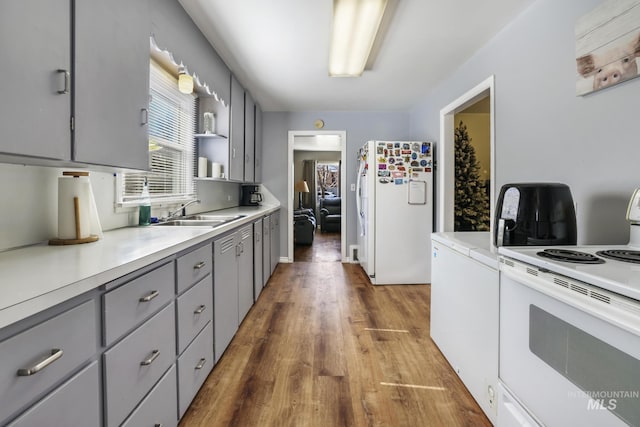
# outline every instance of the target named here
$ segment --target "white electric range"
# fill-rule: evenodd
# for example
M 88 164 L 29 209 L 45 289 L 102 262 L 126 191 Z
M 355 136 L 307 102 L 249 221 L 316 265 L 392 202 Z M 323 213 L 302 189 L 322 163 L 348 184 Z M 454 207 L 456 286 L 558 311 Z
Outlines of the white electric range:
M 627 217 L 631 223 L 631 237 L 628 245 L 602 246 L 500 247 L 500 351 L 499 374 L 500 379 L 498 425 L 568 425 L 595 426 L 640 425 L 640 191 L 636 190 L 629 206 Z M 621 256 L 627 260 L 614 259 L 610 256 Z

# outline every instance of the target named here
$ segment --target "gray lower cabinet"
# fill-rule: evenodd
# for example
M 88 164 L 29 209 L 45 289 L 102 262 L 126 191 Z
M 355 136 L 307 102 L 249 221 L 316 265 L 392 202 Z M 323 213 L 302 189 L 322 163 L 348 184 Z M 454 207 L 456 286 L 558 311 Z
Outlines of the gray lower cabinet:
M 51 426 L 81 426 L 85 427 L 100 426 L 100 401 L 99 386 L 100 382 L 98 363 L 94 361 L 88 366 L 43 399 L 21 416 L 7 426 L 12 427 Z
M 177 293 L 180 294 L 194 284 L 198 282 L 203 278 L 212 273 L 213 262 L 211 245 L 208 244 L 193 250 L 179 257 L 176 262 L 176 278 L 177 276 L 176 289 Z
M 174 362 L 175 358 L 175 311 L 173 302 L 137 329 L 104 353 L 104 369 L 105 409 L 107 425 L 112 426 L 120 425 L 146 394 Z
M 162 266 L 144 274 L 132 280 L 125 285 L 108 292 L 103 296 L 104 314 L 104 344 L 109 345 L 124 334 L 155 313 L 175 297 L 174 283 L 175 283 L 173 262 L 168 262 Z
M 90 300 L 80 305 L 39 324 L 0 343 L 0 424 L 26 405 L 70 375 L 97 352 L 98 338 L 98 330 L 95 300 Z
M 176 306 L 177 310 L 177 331 L 178 355 L 182 353 L 204 326 L 213 320 L 213 289 L 212 276 L 208 275 L 197 284 L 180 296 L 178 297 Z
M 253 224 L 244 227 L 238 231 L 240 250 L 237 260 L 238 272 L 238 325 L 241 323 L 253 305 L 254 299 L 254 289 L 253 284 L 254 278 L 253 265 L 254 257 L 253 253 L 254 249 L 253 244 Z
M 121 427 L 155 426 L 172 427 L 177 426 L 177 406 L 171 403 L 177 402 L 176 371 L 175 365 L 173 365 L 126 420 Z
M 253 223 L 254 239 L 253 251 L 254 259 L 254 264 L 253 269 L 254 277 L 253 281 L 254 287 L 254 302 L 256 302 L 264 286 L 263 277 L 263 244 L 262 240 L 263 230 L 263 220 L 259 219 Z
M 262 247 L 263 249 L 263 261 L 262 266 L 263 272 L 262 276 L 263 280 L 263 286 L 267 286 L 266 285 L 271 275 L 271 220 L 270 216 L 265 216 L 263 219 L 263 243 Z
M 178 378 L 179 400 L 179 417 L 181 418 L 188 408 L 191 402 L 213 368 L 214 363 L 213 327 L 210 321 L 178 359 Z
M 270 260 L 270 272 L 272 275 L 276 267 L 279 262 L 280 252 L 280 211 L 278 210 L 270 215 L 271 236 L 270 245 L 271 243 Z
M 70 140 L 71 88 L 71 8 L 69 0 L 20 0 L 2 2 L 0 17 L 0 49 L 5 67 L 0 84 L 0 127 L 2 134 L 0 141 L 0 153 L 68 160 L 71 154 Z
M 74 113 L 73 160 L 80 162 L 138 169 L 148 169 L 148 140 L 147 129 L 149 86 L 149 39 L 151 32 L 149 0 L 112 0 L 108 2 L 100 0 L 75 1 L 74 68 Z
M 239 238 L 237 232 L 214 240 L 214 333 L 215 362 L 219 360 L 238 329 L 238 281 L 237 258 L 239 251 Z

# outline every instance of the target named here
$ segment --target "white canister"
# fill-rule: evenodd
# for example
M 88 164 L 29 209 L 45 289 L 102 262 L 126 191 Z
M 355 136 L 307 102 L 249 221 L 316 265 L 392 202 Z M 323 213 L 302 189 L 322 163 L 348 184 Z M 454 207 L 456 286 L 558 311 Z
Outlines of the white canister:
M 198 160 L 198 177 L 203 178 L 204 178 L 208 176 L 208 159 L 205 157 L 199 157 Z
M 210 176 L 214 178 L 221 178 L 222 172 L 222 165 L 219 163 L 215 162 L 211 162 L 211 172 Z

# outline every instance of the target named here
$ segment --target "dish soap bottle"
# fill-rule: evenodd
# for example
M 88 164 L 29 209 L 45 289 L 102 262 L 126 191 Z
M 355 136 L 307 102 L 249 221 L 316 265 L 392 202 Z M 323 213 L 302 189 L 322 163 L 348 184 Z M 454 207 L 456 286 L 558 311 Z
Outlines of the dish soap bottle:
M 149 225 L 151 216 L 151 203 L 149 194 L 147 177 L 145 177 L 143 188 L 141 195 L 141 200 L 139 208 L 139 225 Z

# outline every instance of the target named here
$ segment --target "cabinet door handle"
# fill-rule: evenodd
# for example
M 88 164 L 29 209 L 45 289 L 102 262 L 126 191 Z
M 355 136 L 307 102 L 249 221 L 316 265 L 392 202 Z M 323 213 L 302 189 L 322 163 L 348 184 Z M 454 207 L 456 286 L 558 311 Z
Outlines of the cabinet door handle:
M 157 423 L 153 426 L 156 427 L 163 427 L 163 424 L 161 423 Z
M 63 349 L 52 349 L 49 356 L 35 365 L 29 368 L 24 368 L 17 371 L 17 376 L 29 376 L 33 375 L 42 370 L 60 358 L 63 354 Z
M 236 156 L 236 150 L 234 147 L 232 150 L 232 158 L 234 158 L 235 160 Z
M 148 124 L 148 111 L 146 108 L 142 108 L 141 111 L 141 125 L 143 125 L 143 126 Z
M 60 94 L 68 94 L 70 90 L 70 73 L 68 70 L 62 69 L 57 69 L 56 72 L 60 74 L 63 74 L 64 78 L 64 85 L 62 90 L 58 90 L 57 93 Z
M 159 295 L 159 291 L 155 290 L 153 290 L 146 296 L 139 298 L 139 302 L 148 302 L 155 298 Z
M 201 269 L 207 264 L 203 261 L 196 263 L 193 268 L 196 269 Z
M 205 358 L 202 358 L 196 366 L 195 369 L 198 370 L 202 369 L 205 366 L 206 360 Z
M 205 305 L 200 305 L 194 312 L 194 314 L 200 314 L 205 311 L 206 307 Z
M 160 351 L 156 349 L 157 350 L 153 350 L 149 357 L 146 359 L 140 362 L 141 367 L 142 366 L 146 366 L 151 365 L 156 358 L 160 355 Z

